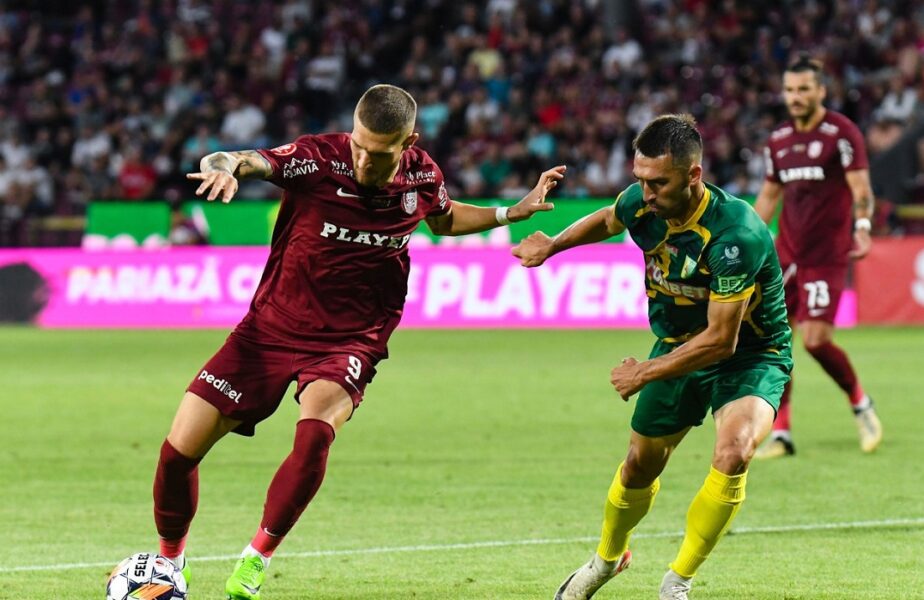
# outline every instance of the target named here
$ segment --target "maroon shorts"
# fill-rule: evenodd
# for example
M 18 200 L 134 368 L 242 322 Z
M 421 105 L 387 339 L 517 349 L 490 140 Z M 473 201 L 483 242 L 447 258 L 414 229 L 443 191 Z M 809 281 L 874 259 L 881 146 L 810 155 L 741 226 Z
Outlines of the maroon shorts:
M 199 372 L 187 388 L 213 405 L 226 417 L 243 422 L 234 432 L 248 436 L 254 435 L 255 425 L 275 412 L 291 382 L 297 382 L 295 400 L 308 383 L 321 379 L 334 382 L 342 386 L 351 396 L 354 408 L 360 404 L 366 385 L 371 382 L 376 372 L 375 366 L 380 358 L 359 346 L 338 346 L 326 351 L 310 352 L 290 350 L 258 344 L 232 333 L 224 344 Z
M 820 320 L 833 324 L 840 299 L 846 284 L 847 266 L 799 267 L 794 263 L 784 263 L 782 265 L 786 305 L 789 316 L 799 323 L 809 320 Z

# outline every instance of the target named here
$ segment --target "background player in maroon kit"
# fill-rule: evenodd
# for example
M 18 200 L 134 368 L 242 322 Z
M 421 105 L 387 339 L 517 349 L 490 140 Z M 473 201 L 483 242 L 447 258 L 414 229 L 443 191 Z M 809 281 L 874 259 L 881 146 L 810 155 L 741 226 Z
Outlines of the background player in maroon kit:
M 801 335 L 805 348 L 847 394 L 857 422 L 862 450 L 870 453 L 881 442 L 882 428 L 869 397 L 865 392 L 844 350 L 833 343 L 834 319 L 846 279 L 850 258 L 860 259 L 869 252 L 873 200 L 863 136 L 856 126 L 842 114 L 826 109 L 822 104 L 826 91 L 822 81 L 822 64 L 802 55 L 785 70 L 783 82 L 784 99 L 791 118 L 772 133 L 766 150 L 767 176 L 754 207 L 766 223 L 772 219 L 781 196 L 783 200 L 777 248 L 784 275 L 786 300 L 791 322 Z M 786 388 L 770 441 L 756 453 L 758 458 L 770 458 L 791 454 L 795 451 L 790 430 L 790 383 Z
M 284 189 L 268 261 L 248 313 L 217 352 L 196 375 L 184 396 L 161 452 L 154 484 L 155 521 L 161 541 L 160 551 L 188 573 L 184 552 L 186 535 L 198 502 L 198 462 L 220 438 L 230 431 L 253 436 L 255 425 L 275 411 L 291 381 L 297 382 L 296 399 L 300 404 L 293 449 L 278 470 L 268 489 L 262 522 L 225 586 L 229 598 L 257 598 L 268 560 L 321 485 L 335 432 L 348 420 L 359 403 L 379 361 L 387 357 L 387 342 L 402 314 L 410 265 L 406 244 L 420 221 L 425 219 L 434 232 L 445 236 L 473 233 L 523 219 L 553 207 L 543 199 L 564 175 L 565 166 L 556 167 L 542 174 L 536 187 L 510 210 L 478 207 L 451 201 L 444 186 L 442 173 L 427 153 L 415 147 L 416 104 L 407 91 L 380 84 L 369 89 L 356 105 L 353 132 L 306 136 L 274 149 L 211 154 L 202 159 L 199 172 L 187 176 L 202 182 L 196 193 L 228 203 L 237 191 L 239 178 L 264 178 Z

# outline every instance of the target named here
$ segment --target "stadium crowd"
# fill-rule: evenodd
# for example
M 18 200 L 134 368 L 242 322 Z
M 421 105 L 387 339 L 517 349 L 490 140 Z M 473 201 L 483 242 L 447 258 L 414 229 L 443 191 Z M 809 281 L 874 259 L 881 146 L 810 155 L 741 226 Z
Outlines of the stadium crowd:
M 288 0 L 276 2 L 265 0 L 100 0 L 89 2 L 10 3 L 0 15 L 0 218 L 7 230 L 31 215 L 80 215 L 90 200 L 111 198 L 180 200 L 193 192 L 183 177 L 204 154 L 217 150 L 274 146 L 308 132 L 351 129 L 351 109 L 361 91 L 375 81 L 405 86 L 418 99 L 420 143 L 441 165 L 456 197 L 521 197 L 542 167 L 563 162 L 572 169 L 559 195 L 608 196 L 631 180 L 629 146 L 636 131 L 658 112 L 689 111 L 697 117 L 706 142 L 708 179 L 739 195 L 755 193 L 763 177 L 762 147 L 772 126 L 785 115 L 780 98 L 781 69 L 796 51 L 808 51 L 824 61 L 830 75 L 827 105 L 848 115 L 866 132 L 876 184 L 876 159 L 922 122 L 924 111 L 924 5 L 910 1 L 868 0 L 754 2 L 690 0 L 488 0 L 476 3 L 441 0 Z M 254 198 L 276 197 L 276 189 L 262 182 L 249 182 L 240 196 Z M 908 179 L 923 170 L 916 159 L 898 177 Z

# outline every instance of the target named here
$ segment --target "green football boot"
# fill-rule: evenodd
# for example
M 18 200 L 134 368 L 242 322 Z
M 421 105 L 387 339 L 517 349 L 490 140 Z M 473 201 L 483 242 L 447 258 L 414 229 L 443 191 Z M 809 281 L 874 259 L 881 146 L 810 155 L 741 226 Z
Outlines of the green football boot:
M 184 565 L 181 571 L 187 586 L 187 592 L 190 586 L 191 578 L 191 570 L 190 565 L 188 559 L 184 561 Z
M 259 600 L 260 596 L 259 591 L 265 579 L 265 568 L 263 562 L 259 556 L 247 556 L 239 559 L 233 572 L 226 582 L 226 592 L 228 600 Z

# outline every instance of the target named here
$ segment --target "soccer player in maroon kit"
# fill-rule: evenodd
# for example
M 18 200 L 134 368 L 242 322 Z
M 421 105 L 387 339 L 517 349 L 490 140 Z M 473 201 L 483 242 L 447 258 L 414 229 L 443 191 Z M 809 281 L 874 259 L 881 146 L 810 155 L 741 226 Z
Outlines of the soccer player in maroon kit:
M 195 376 L 183 398 L 161 451 L 154 484 L 154 512 L 161 554 L 174 561 L 188 575 L 184 551 L 187 532 L 198 503 L 198 463 L 218 440 L 230 431 L 253 436 L 255 424 L 274 413 L 291 381 L 298 382 L 295 397 L 300 407 L 293 448 L 276 473 L 268 489 L 262 521 L 225 586 L 228 599 L 257 599 L 270 557 L 316 493 L 324 477 L 328 452 L 338 429 L 352 416 L 379 361 L 387 357 L 387 341 L 402 316 L 410 264 L 406 243 L 422 219 L 439 235 L 462 235 L 530 218 L 536 212 L 553 208 L 544 198 L 564 175 L 564 165 L 543 172 L 535 189 L 510 209 L 483 208 L 451 201 L 439 168 L 426 152 L 415 147 L 416 103 L 406 91 L 386 84 L 369 88 L 356 105 L 352 132 L 304 136 L 274 149 L 210 154 L 202 159 L 199 172 L 187 176 L 202 183 L 195 193 L 228 203 L 237 191 L 239 178 L 263 178 L 284 189 L 267 265 L 248 312 L 221 348 Z
M 881 442 L 882 428 L 869 396 L 865 393 L 845 351 L 833 342 L 834 319 L 845 284 L 850 259 L 860 259 L 869 252 L 873 198 L 863 137 L 856 125 L 843 115 L 822 106 L 826 91 L 822 81 L 822 65 L 803 54 L 784 71 L 783 94 L 791 119 L 772 132 L 766 149 L 767 175 L 754 207 L 765 222 L 772 220 L 781 196 L 783 200 L 777 249 L 783 271 L 787 306 L 791 322 L 801 335 L 805 349 L 846 393 L 855 416 L 862 450 L 871 453 Z M 756 454 L 756 458 L 771 458 L 793 454 L 795 450 L 790 430 L 790 382 L 786 387 L 771 438 Z

